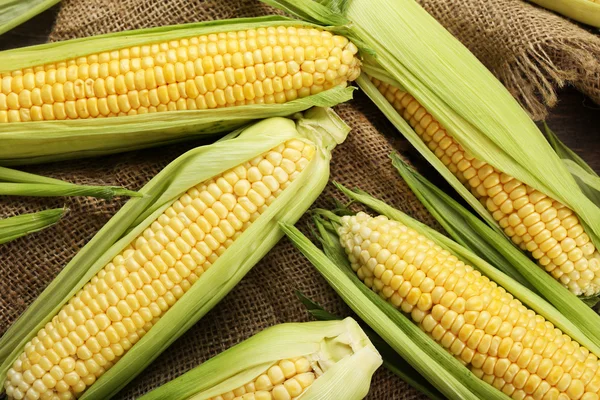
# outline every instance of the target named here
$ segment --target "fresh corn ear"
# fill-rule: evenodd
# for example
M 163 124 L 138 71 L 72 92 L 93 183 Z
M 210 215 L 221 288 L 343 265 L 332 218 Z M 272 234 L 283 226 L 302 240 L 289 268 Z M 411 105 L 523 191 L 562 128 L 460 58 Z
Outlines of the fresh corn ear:
M 530 186 L 506 174 L 474 156 L 463 148 L 414 97 L 399 88 L 371 78 L 372 82 L 396 110 L 411 126 L 431 151 L 471 192 L 480 201 L 509 238 L 523 250 L 529 252 L 546 271 L 577 295 L 592 296 L 600 293 L 600 255 L 594 246 L 577 216 L 567 207 Z
M 34 213 L 18 215 L 17 216 L 0 219 L 0 245 L 9 242 L 18 238 L 41 230 L 51 226 L 58 222 L 65 212 L 65 210 L 61 208 L 46 210 Z
M 61 0 L 28 0 L 10 1 L 0 1 L 0 35 L 21 24 L 37 15 L 56 4 Z
M 360 72 L 356 46 L 344 37 L 320 28 L 279 17 L 268 17 L 192 24 L 126 32 L 2 52 L 0 58 L 0 137 L 11 151 L 0 152 L 0 163 L 26 163 L 128 150 L 182 139 L 193 134 L 212 134 L 229 130 L 258 118 L 289 115 L 313 106 L 330 106 L 349 99 L 352 89 L 344 89 Z M 60 137 L 56 146 L 51 141 Z M 232 113 L 229 107 L 240 108 Z M 64 151 L 67 142 L 70 151 Z
M 141 397 L 142 400 L 163 399 L 182 400 L 186 399 L 203 400 L 287 400 L 296 399 L 335 400 L 339 399 L 362 400 L 368 392 L 372 375 L 382 363 L 381 357 L 360 327 L 352 318 L 338 321 L 281 324 L 267 329 L 202 364 L 178 378 Z
M 550 272 L 574 293 L 580 295 L 597 295 L 600 291 L 600 273 L 596 248 L 600 243 L 600 209 L 580 188 L 570 172 L 552 149 L 538 128 L 501 83 L 459 42 L 413 0 L 382 0 L 374 8 L 369 0 L 326 1 L 318 5 L 311 1 L 264 0 L 308 20 L 326 25 L 346 19 L 342 31 L 365 51 L 363 73 L 356 82 L 393 123 L 423 155 L 482 216 L 497 229 L 506 229 L 507 235 L 529 252 Z M 375 80 L 393 102 L 389 102 L 370 80 Z M 388 84 L 398 88 L 387 91 Z
M 552 10 L 576 21 L 599 28 L 600 28 L 600 2 L 597 0 L 530 0 L 530 1 L 550 10 Z
M 71 262 L 0 340 L 0 378 L 8 396 L 15 399 L 75 398 L 104 399 L 115 393 L 136 375 L 171 343 L 210 310 L 283 235 L 273 220 L 295 221 L 302 215 L 327 183 L 331 148 L 344 140 L 349 129 L 330 109 L 312 109 L 296 122 L 282 118 L 264 120 L 242 131 L 237 138 L 194 149 L 174 161 L 140 191 L 145 196 L 129 201 Z
M 400 322 L 398 318 L 409 319 L 447 354 L 451 354 L 472 372 L 466 380 L 466 369 L 448 370 L 452 378 L 462 383 L 462 387 L 447 388 L 438 378 L 431 381 L 450 398 L 479 398 L 548 399 L 597 399 L 600 392 L 600 365 L 598 361 L 598 348 L 574 325 L 542 299 L 461 246 L 368 195 L 342 189 L 349 197 L 385 214 L 374 217 L 362 212 L 341 217 L 328 213 L 338 242 L 337 251 L 343 250 L 356 277 L 377 296 L 365 296 L 364 291 L 351 289 L 352 281 L 347 277 L 342 279 L 338 267 L 318 262 L 314 252 L 305 250 L 306 244 L 293 239 L 348 303 L 363 319 L 402 355 L 412 362 L 410 353 L 401 347 L 390 328 L 379 320 L 380 313 L 395 321 L 401 331 L 408 331 L 406 321 Z M 419 359 L 413 366 L 425 374 L 438 373 L 443 361 L 432 368 Z M 413 340 L 420 338 L 414 333 Z
M 502 235 L 494 230 L 452 198 L 404 163 L 398 156 L 392 155 L 394 165 L 412 190 L 449 235 L 457 242 L 467 248 L 529 289 L 543 296 L 567 318 L 581 329 L 589 339 L 600 345 L 600 319 L 597 313 L 590 307 L 596 302 L 598 298 L 584 299 L 577 297 L 541 269 L 532 264 L 532 260 L 504 239 Z

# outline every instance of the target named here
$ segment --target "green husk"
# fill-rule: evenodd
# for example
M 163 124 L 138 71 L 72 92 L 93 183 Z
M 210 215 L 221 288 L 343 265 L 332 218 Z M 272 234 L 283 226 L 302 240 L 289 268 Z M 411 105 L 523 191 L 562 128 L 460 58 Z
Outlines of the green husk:
M 350 268 L 346 259 L 343 264 L 336 258 L 322 252 L 294 226 L 280 222 L 281 227 L 292 242 L 311 262 L 352 310 L 392 347 L 400 356 L 408 362 L 446 397 L 452 399 L 479 400 L 508 400 L 507 396 L 477 378 L 457 360 L 414 324 L 404 315 L 365 286 Z M 328 243 L 340 247 L 333 232 L 321 237 Z M 326 228 L 318 227 L 322 233 Z M 333 253 L 340 250 L 333 248 Z
M 546 123 L 544 123 L 545 133 L 549 143 L 571 173 L 581 189 L 586 195 L 590 199 L 597 205 L 600 206 L 600 179 L 595 171 L 577 154 L 565 145 L 548 126 Z
M 60 220 L 66 211 L 66 209 L 60 208 L 55 209 L 51 209 L 33 213 L 25 214 L 7 218 L 0 219 L 0 244 L 6 243 L 31 233 L 36 232 L 51 226 Z
M 533 261 L 508 241 L 505 236 L 499 234 L 453 199 L 407 165 L 395 153 L 392 157 L 393 163 L 409 186 L 419 199 L 456 242 L 467 248 L 533 292 L 542 296 L 575 325 L 595 344 L 600 348 L 600 318 L 596 312 L 541 268 Z
M 351 40 L 359 41 L 368 47 L 373 56 L 365 55 L 362 74 L 357 83 L 396 127 L 483 218 L 501 234 L 500 229 L 488 211 L 443 164 L 370 81 L 367 74 L 406 90 L 471 154 L 534 188 L 574 210 L 586 227 L 586 232 L 596 246 L 600 248 L 600 209 L 582 191 L 568 169 L 553 150 L 537 127 L 517 102 L 495 77 L 459 42 L 413 0 L 380 0 L 375 8 L 370 0 L 357 0 L 321 1 L 322 8 L 305 5 L 311 0 L 262 0 L 285 9 L 292 2 L 295 7 L 310 15 L 310 19 L 329 26 L 337 8 L 348 21 L 342 29 Z
M 552 10 L 576 21 L 599 28 L 600 28 L 600 5 L 591 0 L 530 0 L 530 1 L 550 10 Z
M 83 395 L 82 399 L 104 399 L 113 395 L 222 299 L 283 235 L 276 225 L 279 220 L 293 222 L 302 215 L 326 185 L 329 173 L 330 150 L 343 140 L 350 129 L 329 109 L 314 108 L 306 112 L 297 122 L 284 118 L 273 118 L 261 121 L 241 131 L 238 137 L 193 149 L 173 161 L 139 191 L 144 197 L 130 199 L 121 209 L 72 260 L 28 309 L 9 329 L 0 340 L 0 381 L 4 380 L 8 368 L 19 354 L 27 341 L 86 283 L 149 225 L 177 198 L 191 187 L 215 176 L 273 148 L 291 138 L 308 138 L 317 145 L 317 152 L 305 169 L 296 179 L 202 276 L 148 333 L 90 388 Z
M 363 330 L 383 358 L 383 365 L 393 373 L 432 400 L 445 400 L 446 398 L 408 363 L 401 357 L 374 331 L 368 328 L 363 328 Z M 316 319 L 320 321 L 340 320 L 343 318 L 325 311 L 322 306 L 310 299 L 300 292 L 295 293 L 310 314 Z
M 120 196 L 141 197 L 142 195 L 134 191 L 119 187 L 105 186 L 78 185 L 63 181 L 34 174 L 24 172 L 3 167 L 0 167 L 0 195 L 17 196 L 49 197 L 60 196 L 88 196 L 105 199 L 111 199 L 115 196 Z
M 263 331 L 209 360 L 176 379 L 141 397 L 144 400 L 164 399 L 179 400 L 187 399 L 204 400 L 233 390 L 255 379 L 280 360 L 305 356 L 319 361 L 325 372 L 300 396 L 304 400 L 335 400 L 340 399 L 361 400 L 368 392 L 372 375 L 382 362 L 380 356 L 358 324 L 351 317 L 338 321 L 279 324 Z
M 0 35 L 6 32 L 30 19 L 56 4 L 61 0 L 0 0 Z
M 94 156 L 138 149 L 218 134 L 236 129 L 258 119 L 292 115 L 314 106 L 329 107 L 351 99 L 353 88 L 336 87 L 321 93 L 281 104 L 236 106 L 234 111 L 230 108 L 181 111 L 171 111 L 115 118 L 87 119 L 0 124 L 0 140 L 5 145 L 0 148 L 0 165 L 18 165 Z M 311 25 L 284 17 L 270 16 L 254 18 L 245 18 L 204 22 L 114 33 L 87 38 L 59 42 L 0 52 L 0 73 L 41 64 L 46 64 L 89 54 L 91 48 L 95 52 L 99 52 L 205 34 L 272 26 Z

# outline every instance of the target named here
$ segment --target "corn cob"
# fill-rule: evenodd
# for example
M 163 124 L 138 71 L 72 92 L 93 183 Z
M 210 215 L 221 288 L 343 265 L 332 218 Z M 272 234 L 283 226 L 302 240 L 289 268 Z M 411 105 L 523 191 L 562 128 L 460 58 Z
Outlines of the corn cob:
M 360 72 L 356 46 L 345 38 L 320 29 L 312 28 L 278 26 L 197 36 L 98 53 L 44 65 L 36 65 L 2 74 L 0 100 L 0 122 L 24 122 L 123 116 L 175 110 L 200 110 L 243 105 L 283 103 L 308 96 L 354 80 Z
M 524 306 L 504 289 L 432 241 L 402 223 L 380 216 L 374 218 L 364 213 L 342 217 L 338 232 L 340 242 L 349 258 L 353 269 L 365 284 L 394 306 L 406 313 L 428 334 L 472 370 L 474 374 L 514 399 L 598 399 L 600 391 L 600 371 L 597 357 L 562 332 L 544 318 Z
M 469 154 L 427 111 L 414 97 L 398 88 L 373 78 L 373 83 L 436 155 L 448 168 L 473 194 L 484 205 L 506 234 L 516 244 L 522 249 L 530 252 L 542 267 L 576 295 L 593 295 L 600 292 L 600 255 L 586 233 L 577 216 L 568 208 L 538 191 Z
M 303 356 L 299 358 L 282 360 L 271 367 L 254 380 L 233 390 L 211 398 L 211 400 L 288 400 L 297 398 L 312 384 L 317 377 L 318 372 L 313 369 L 309 360 Z
M 9 369 L 4 386 L 9 397 L 15 399 L 72 399 L 83 392 L 118 361 L 191 287 L 244 231 L 250 226 L 305 168 L 315 153 L 315 145 L 296 139 L 291 139 L 269 151 L 210 180 L 196 185 L 180 197 L 139 236 L 96 275 L 60 311 L 25 347 L 24 351 Z
M 318 400 L 355 400 L 362 399 L 368 391 L 372 373 L 382 364 L 382 359 L 356 321 L 347 318 L 343 320 L 276 325 L 263 331 L 142 397 L 143 400 L 167 399 L 176 400 L 190 399 L 201 400 L 290 400 L 295 399 Z

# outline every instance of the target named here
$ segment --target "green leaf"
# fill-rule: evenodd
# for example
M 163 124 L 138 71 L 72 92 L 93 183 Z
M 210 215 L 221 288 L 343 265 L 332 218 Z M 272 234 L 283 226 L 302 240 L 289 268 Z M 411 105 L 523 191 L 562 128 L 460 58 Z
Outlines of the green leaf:
M 383 358 L 383 363 L 385 367 L 413 387 L 418 390 L 432 400 L 445 400 L 444 396 L 424 378 L 408 363 L 401 357 L 374 331 L 368 328 L 363 328 L 364 331 Z M 325 310 L 317 303 L 310 299 L 301 292 L 296 291 L 296 295 L 312 316 L 316 319 L 322 321 L 341 320 L 342 318 L 330 313 Z
M 331 143 L 329 136 L 340 138 L 341 132 L 328 132 L 329 127 L 335 126 L 347 134 L 349 128 L 334 114 L 318 110 L 307 114 L 307 118 L 315 118 L 320 129 L 306 129 L 302 127 L 310 124 L 301 117 L 298 124 L 287 118 L 274 118 L 261 121 L 245 129 L 236 138 L 193 149 L 173 161 L 139 191 L 145 196 L 131 199 L 121 209 L 70 262 L 37 299 L 0 339 L 0 381 L 3 381 L 9 367 L 22 351 L 23 347 L 60 309 L 72 296 L 153 222 L 175 200 L 191 187 L 245 162 L 275 147 L 291 138 L 305 138 L 317 144 L 316 154 L 303 171 L 260 216 L 168 311 L 139 342 L 85 392 L 82 399 L 106 399 L 121 388 L 221 300 L 242 278 L 277 242 L 283 234 L 276 224 L 280 220 L 293 222 L 300 218 L 325 187 L 329 174 L 330 147 L 321 147 L 318 143 Z M 332 125 L 326 120 L 334 117 L 338 120 Z
M 325 372 L 302 394 L 302 399 L 323 400 L 335 400 L 340 399 L 361 400 L 368 392 L 372 375 L 382 362 L 380 356 L 358 324 L 352 318 L 336 321 L 297 323 L 290 323 L 273 326 L 238 344 L 174 380 L 143 396 L 141 400 L 156 400 L 161 399 L 182 400 L 186 399 L 205 400 L 233 390 L 252 381 L 274 364 L 283 359 L 302 357 L 317 360 Z
M 59 221 L 66 211 L 66 209 L 60 208 L 55 209 L 51 209 L 29 214 L 24 214 L 8 218 L 0 219 L 0 244 L 6 243 L 31 233 L 36 232 L 51 226 Z
M 541 295 L 585 334 L 590 341 L 600 348 L 600 316 L 589 307 L 598 301 L 598 297 L 588 298 L 579 298 L 572 293 L 511 243 L 509 239 L 495 231 L 449 196 L 408 166 L 396 155 L 392 155 L 393 164 L 412 190 L 435 218 L 451 236 L 454 240 L 535 293 Z
M 142 195 L 137 192 L 118 187 L 106 186 L 100 186 L 78 185 L 55 179 L 2 167 L 0 167 L 0 195 L 17 196 L 51 197 L 56 196 L 88 196 L 106 199 L 111 199 L 115 196 L 120 196 L 141 197 Z
M 561 159 L 569 171 L 573 176 L 581 189 L 587 196 L 591 200 L 600 207 L 600 179 L 595 171 L 577 154 L 565 145 L 548 126 L 544 121 L 544 125 L 546 136 L 550 144 L 554 150 Z
M 0 35 L 6 32 L 28 20 L 39 14 L 59 2 L 61 0 L 0 0 Z

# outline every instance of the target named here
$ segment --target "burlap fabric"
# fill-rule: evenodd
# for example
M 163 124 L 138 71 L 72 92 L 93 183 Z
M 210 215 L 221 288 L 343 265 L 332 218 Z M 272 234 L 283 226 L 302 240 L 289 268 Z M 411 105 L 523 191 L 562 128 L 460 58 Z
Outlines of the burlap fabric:
M 350 311 L 306 259 L 285 238 L 263 259 L 221 303 L 176 342 L 123 391 L 118 395 L 118 399 L 132 399 L 178 376 L 202 362 L 269 326 L 285 322 L 311 320 L 293 293 L 296 289 L 301 291 L 339 315 L 349 315 Z M 0 215 L 4 216 L 65 205 L 71 210 L 56 226 L 0 246 L 0 336 L 27 307 L 61 269 L 123 205 L 126 199 L 107 201 L 89 198 L 47 199 L 0 198 Z M 391 142 L 396 141 L 396 149 L 404 144 L 363 94 L 359 94 L 353 103 L 338 106 L 337 111 L 353 129 L 346 142 L 334 151 L 331 178 L 351 187 L 360 187 L 425 222 L 435 226 L 432 219 L 392 168 L 388 155 L 394 148 Z M 92 159 L 28 167 L 28 171 L 80 183 L 104 185 L 121 185 L 137 190 L 178 155 L 203 143 L 198 141 L 189 143 Z M 418 399 L 425 398 L 382 367 L 374 379 L 369 399 Z M 316 206 L 331 207 L 333 195 L 343 200 L 330 184 L 317 202 Z M 390 142 L 366 119 L 379 123 L 378 128 L 388 132 Z M 299 225 L 307 234 L 309 221 L 306 216 Z
M 589 30 L 549 11 L 521 0 L 453 0 L 416 0 L 465 45 L 496 75 L 519 101 L 535 120 L 546 118 L 548 108 L 557 103 L 556 89 L 566 85 L 573 85 L 600 104 L 600 37 Z M 56 25 L 51 35 L 51 40 L 61 40 L 129 29 L 221 18 L 229 18 L 241 15 L 251 16 L 262 15 L 273 10 L 257 1 L 181 0 L 160 1 L 154 0 L 64 0 Z

